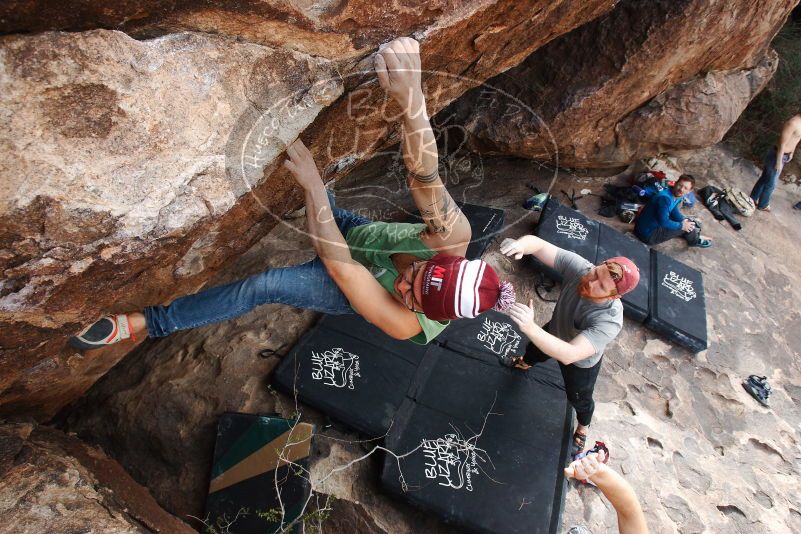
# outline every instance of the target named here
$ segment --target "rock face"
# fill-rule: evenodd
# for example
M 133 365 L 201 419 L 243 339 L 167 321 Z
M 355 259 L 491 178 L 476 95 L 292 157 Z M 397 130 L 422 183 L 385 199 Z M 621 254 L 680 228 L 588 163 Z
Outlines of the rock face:
M 658 246 L 660 250 L 700 270 L 704 276 L 710 348 L 696 355 L 671 344 L 628 318 L 619 337 L 607 348 L 595 395 L 596 409 L 589 439 L 606 441 L 612 453 L 611 466 L 629 479 L 644 506 L 651 532 L 787 533 L 801 529 L 801 499 L 798 494 L 801 400 L 801 316 L 797 304 L 801 296 L 796 266 L 801 262 L 801 228 L 791 207 L 801 191 L 780 186 L 774 195 L 774 213 L 744 219 L 740 233 L 715 220 L 702 205 L 687 214 L 699 218 L 715 245 L 708 250 L 688 249 L 680 239 Z M 274 349 L 283 355 L 315 319 L 315 314 L 270 304 L 234 320 L 154 341 L 135 350 L 99 381 L 76 406 L 60 415 L 60 424 L 111 454 L 170 511 L 181 517 L 202 509 L 218 414 L 226 410 L 294 414 L 318 425 L 311 474 L 317 490 L 358 504 L 382 531 L 397 533 L 442 532 L 443 526 L 382 494 L 377 483 L 380 463 L 371 457 L 329 477 L 331 472 L 361 457 L 372 444 L 357 443 L 358 437 L 323 428 L 324 420 L 308 408 L 270 390 L 266 383 L 279 358 L 259 358 L 260 349 Z M 484 158 L 482 167 L 486 181 L 452 187 L 453 197 L 506 209 L 507 226 L 502 237 L 517 237 L 532 230 L 534 215 L 520 208 L 520 201 L 530 196 L 527 181 L 545 190 L 553 176 L 531 161 Z M 297 263 L 309 259 L 309 248 L 291 227 L 275 229 L 214 283 L 222 283 L 270 267 Z M 751 164 L 717 147 L 684 155 L 678 163 L 701 182 L 749 189 L 760 172 Z M 616 532 L 616 512 L 593 488 L 571 488 L 567 494 L 562 531 L 579 523 L 597 533 Z M 544 325 L 554 308 L 537 298 L 530 266 L 501 257 L 495 244 L 485 256 L 503 278 L 512 280 L 522 301 L 535 300 L 535 321 Z M 371 206 L 346 194 L 363 184 L 388 185 L 379 163 L 370 176 L 350 177 L 337 185 L 337 203 L 346 208 L 384 209 L 375 199 Z M 740 381 L 752 373 L 767 375 L 775 391 L 771 409 L 764 409 L 741 388 Z M 602 190 L 603 178 L 559 176 L 564 188 Z M 581 211 L 593 215 L 599 200 L 589 194 L 578 201 Z M 498 179 L 518 177 L 506 187 L 498 187 Z
M 719 142 L 734 123 L 753 97 L 762 90 L 777 68 L 778 59 L 774 51 L 769 51 L 754 68 L 745 70 L 710 72 L 674 86 L 624 118 L 615 128 L 617 138 L 614 157 L 620 161 L 633 161 L 651 155 L 703 147 Z
M 208 0 L 148 0 L 144 2 L 116 2 L 109 0 L 87 3 L 70 10 L 51 0 L 20 0 L 0 6 L 0 34 L 39 32 L 49 30 L 83 31 L 99 28 L 120 30 L 139 39 L 183 31 L 194 31 L 230 36 L 275 47 L 284 47 L 328 59 L 361 58 L 380 44 L 398 36 L 416 33 L 422 35 L 448 28 L 463 29 L 468 32 L 448 32 L 453 40 L 441 42 L 449 58 L 472 61 L 478 57 L 469 57 L 471 48 L 483 54 L 493 49 L 505 51 L 497 57 L 484 59 L 499 62 L 507 68 L 520 62 L 527 53 L 556 36 L 611 9 L 616 0 L 582 2 L 509 2 L 465 0 L 441 0 L 378 4 L 363 0 L 353 0 L 305 2 L 235 0 L 228 2 L 215 2 Z M 533 39 L 531 45 L 523 41 L 525 37 Z
M 472 135 L 469 142 L 474 150 L 550 160 L 564 166 L 593 168 L 623 166 L 639 158 L 663 152 L 710 146 L 720 141 L 753 96 L 766 84 L 776 67 L 775 55 L 765 50 L 797 1 L 781 0 L 759 3 L 744 0 L 657 0 L 650 2 L 622 0 L 611 13 L 556 39 L 530 56 L 520 65 L 488 83 L 507 94 L 504 99 L 483 99 L 481 90 L 475 90 L 455 104 L 455 111 Z
M 309 56 L 195 34 L 173 35 L 141 43 L 119 32 L 94 31 L 81 34 L 50 33 L 34 36 L 2 39 L 2 109 L 9 127 L 0 140 L 3 152 L 0 238 L 3 273 L 0 310 L 5 370 L 0 376 L 3 402 L 16 409 L 45 416 L 85 389 L 127 350 L 115 348 L 99 357 L 85 357 L 64 348 L 65 334 L 103 310 L 116 311 L 140 307 L 145 301 L 167 299 L 179 286 L 188 289 L 202 285 L 206 275 L 264 230 L 268 220 L 242 228 L 242 202 L 235 206 L 245 187 L 230 180 L 225 167 L 225 146 L 239 116 L 267 98 L 289 97 L 306 83 L 290 80 L 282 83 L 284 69 L 292 69 L 299 77 L 329 79 L 330 65 Z M 290 119 L 285 113 L 278 139 L 291 140 L 343 91 L 341 83 L 332 82 L 304 95 L 303 110 Z M 280 150 L 278 141 L 269 149 L 273 159 Z
M 3 531 L 18 534 L 37 534 L 45 532 L 97 532 L 132 533 L 153 532 L 191 534 L 195 530 L 161 509 L 145 488 L 133 481 L 120 465 L 100 451 L 86 445 L 76 438 L 54 429 L 26 423 L 0 425 L 0 511 Z
M 404 33 L 414 33 L 422 43 L 429 111 L 436 112 L 468 89 L 514 65 L 548 41 L 611 9 L 615 0 L 510 2 L 498 0 L 378 7 L 368 3 L 314 4 L 301 9 L 285 2 L 216 4 L 197 2 L 94 3 L 72 11 L 50 1 L 5 3 L 0 18 L 5 32 L 121 27 L 139 37 L 162 36 L 138 41 L 121 32 L 102 30 L 0 37 L 0 110 L 6 127 L 0 133 L 0 395 L 0 413 L 24 413 L 45 419 L 82 393 L 132 346 L 127 344 L 84 355 L 65 347 L 66 337 L 104 313 L 125 311 L 168 301 L 178 295 L 199 289 L 230 260 L 257 242 L 283 214 L 297 207 L 300 197 L 292 181 L 279 165 L 284 146 L 302 134 L 328 179 L 337 179 L 355 163 L 398 139 L 397 111 L 387 104 L 371 70 L 373 53 L 380 42 Z

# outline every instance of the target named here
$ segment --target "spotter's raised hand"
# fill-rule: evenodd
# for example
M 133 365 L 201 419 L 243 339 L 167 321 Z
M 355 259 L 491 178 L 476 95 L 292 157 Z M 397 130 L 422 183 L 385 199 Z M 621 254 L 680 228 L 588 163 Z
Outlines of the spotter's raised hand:
M 505 238 L 500 246 L 500 252 L 507 256 L 513 256 L 516 260 L 520 260 L 525 253 L 524 245 L 521 240 L 515 239 Z

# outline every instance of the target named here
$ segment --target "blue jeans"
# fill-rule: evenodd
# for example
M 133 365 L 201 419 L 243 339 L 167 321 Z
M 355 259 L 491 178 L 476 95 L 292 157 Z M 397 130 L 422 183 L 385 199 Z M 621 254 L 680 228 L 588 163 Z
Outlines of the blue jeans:
M 781 172 L 781 169 L 777 171 L 775 167 L 777 160 L 777 151 L 776 147 L 771 147 L 764 159 L 764 167 L 760 177 L 751 191 L 750 195 L 759 209 L 764 209 L 768 207 L 770 202 L 770 198 L 777 184 L 778 178 Z M 782 155 L 782 164 L 787 163 L 790 158 L 789 154 Z
M 176 331 L 193 328 L 233 318 L 248 312 L 259 305 L 277 303 L 332 314 L 348 314 L 355 313 L 346 297 L 329 275 L 321 259 L 317 257 L 311 261 L 297 266 L 271 269 L 236 282 L 203 290 L 195 294 L 181 297 L 166 306 L 152 306 L 144 309 L 149 337 L 164 337 Z M 335 220 L 344 237 L 351 228 L 372 222 L 366 218 L 339 208 L 335 207 L 333 196 L 329 193 Z

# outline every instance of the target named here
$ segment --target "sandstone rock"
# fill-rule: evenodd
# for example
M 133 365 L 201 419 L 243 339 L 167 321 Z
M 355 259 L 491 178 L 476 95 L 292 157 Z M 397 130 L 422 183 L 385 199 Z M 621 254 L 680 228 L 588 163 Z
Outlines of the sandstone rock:
M 779 58 L 771 50 L 753 69 L 711 72 L 676 85 L 627 116 L 615 127 L 617 138 L 615 145 L 605 157 L 622 162 L 633 161 L 651 155 L 703 147 L 720 142 L 748 104 L 764 87 L 776 70 Z
M 325 530 L 333 532 L 350 532 L 384 534 L 388 534 L 389 531 L 383 530 L 372 518 L 361 505 L 347 500 L 339 499 L 333 502 L 333 509 L 330 514 L 325 520 L 324 525 Z
M 4 36 L 0 43 L 0 113 L 9 127 L 0 132 L 0 270 L 3 274 L 0 289 L 0 362 L 0 413 L 27 413 L 45 419 L 84 391 L 132 346 L 127 344 L 84 355 L 64 347 L 65 338 L 99 316 L 164 302 L 201 287 L 229 261 L 249 248 L 301 200 L 297 188 L 279 164 L 284 145 L 303 133 L 328 181 L 342 176 L 357 162 L 398 141 L 397 111 L 387 104 L 372 72 L 372 53 L 378 43 L 400 33 L 414 33 L 422 42 L 429 112 L 436 112 L 468 89 L 510 67 L 553 38 L 609 10 L 614 0 L 500 1 L 428 4 L 426 9 L 399 6 L 371 7 L 366 4 L 316 5 L 302 11 L 286 3 L 212 5 L 193 3 L 95 4 L 50 17 L 57 6 L 49 2 L 19 2 L 3 20 L 6 31 L 36 31 L 47 28 L 85 29 L 97 26 L 138 28 L 144 36 L 188 28 L 207 33 L 179 33 L 138 41 L 116 31 Z M 240 42 L 249 38 L 269 45 Z
M 765 84 L 775 69 L 775 56 L 764 52 L 795 3 L 789 0 L 776 0 L 766 3 L 694 0 L 682 2 L 663 0 L 644 3 L 633 0 L 622 0 L 611 13 L 549 43 L 518 66 L 490 82 L 507 98 L 487 100 L 476 89 L 456 107 L 471 135 L 470 144 L 474 150 L 550 160 L 569 167 L 621 167 L 638 158 L 667 151 L 710 146 L 718 142 L 750 100 Z M 748 20 L 754 23 L 736 25 L 734 20 Z
M 120 466 L 101 451 L 88 446 L 78 439 L 51 428 L 24 423 L 14 424 L 0 424 L 0 510 L 3 532 L 38 534 L 44 532 L 98 532 L 131 533 L 154 532 L 191 534 L 194 530 L 159 507 L 147 490 L 132 480 Z
M 150 0 L 135 3 L 100 1 L 70 9 L 49 0 L 21 0 L 0 6 L 0 34 L 39 32 L 49 30 L 81 31 L 100 28 L 120 30 L 139 39 L 183 31 L 196 31 L 230 36 L 271 46 L 286 47 L 308 54 L 329 59 L 360 58 L 367 51 L 398 36 L 450 27 L 467 29 L 466 33 L 455 31 L 451 36 L 456 41 L 445 41 L 443 45 L 452 60 L 475 49 L 483 53 L 494 48 L 494 41 L 526 37 L 530 27 L 538 27 L 539 36 L 533 35 L 532 49 L 560 34 L 611 9 L 616 0 L 584 2 L 510 2 L 463 0 L 443 0 L 377 4 L 362 0 L 312 2 L 301 4 L 276 0 L 257 2 L 242 0 L 222 3 L 205 0 Z M 521 40 L 496 59 L 508 63 L 507 68 L 520 62 L 525 55 L 514 57 L 529 45 Z M 462 51 L 457 44 L 468 44 Z
M 42 416 L 80 394 L 130 347 L 112 349 L 100 357 L 86 357 L 64 347 L 67 333 L 105 311 L 118 311 L 141 306 L 146 300 L 166 298 L 180 286 L 188 290 L 202 284 L 205 275 L 254 238 L 270 221 L 255 220 L 244 232 L 234 220 L 246 207 L 233 208 L 247 185 L 230 180 L 225 167 L 225 146 L 239 116 L 270 98 L 290 97 L 301 88 L 305 93 L 291 118 L 284 108 L 273 113 L 282 123 L 266 156 L 277 157 L 282 142 L 292 141 L 342 90 L 326 61 L 301 54 L 197 34 L 177 34 L 141 43 L 119 32 L 94 31 L 81 34 L 49 33 L 33 37 L 4 37 L 0 50 L 0 99 L 7 128 L 0 136 L 3 158 L 0 164 L 0 247 L 4 252 L 0 264 L 3 274 L 0 292 L 0 342 L 4 349 L 0 386 L 3 402 Z M 328 81 L 309 89 L 303 77 Z M 284 78 L 287 69 L 301 78 Z

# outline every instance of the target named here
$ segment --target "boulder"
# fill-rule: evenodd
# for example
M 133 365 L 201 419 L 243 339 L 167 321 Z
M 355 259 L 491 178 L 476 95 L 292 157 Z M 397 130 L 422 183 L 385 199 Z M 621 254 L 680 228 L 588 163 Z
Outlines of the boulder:
M 705 147 L 720 142 L 748 104 L 764 87 L 774 74 L 778 64 L 778 56 L 771 49 L 754 68 L 730 71 L 715 71 L 700 75 L 672 87 L 626 117 L 615 128 L 617 139 L 610 151 L 603 155 L 610 160 L 633 161 L 653 155 Z
M 237 3 L 224 7 L 198 2 L 99 3 L 69 11 L 50 1 L 17 2 L 0 17 L 6 32 L 121 27 L 141 38 L 110 30 L 7 36 L 0 38 L 0 111 L 7 127 L 0 134 L 0 362 L 0 413 L 28 414 L 44 420 L 85 391 L 132 347 L 128 343 L 84 355 L 65 346 L 66 337 L 107 312 L 121 312 L 161 303 L 200 288 L 231 259 L 244 252 L 302 200 L 298 190 L 280 164 L 284 146 L 302 134 L 328 180 L 338 179 L 357 162 L 398 141 L 397 110 L 387 104 L 372 71 L 372 55 L 380 41 L 412 32 L 422 43 L 429 111 L 435 113 L 470 88 L 516 64 L 546 42 L 611 9 L 614 0 L 494 1 L 415 7 L 371 7 L 358 3 L 299 10 L 286 3 Z
M 145 488 L 136 483 L 117 462 L 109 458 L 101 451 L 55 429 L 30 423 L 1 423 L 0 428 L 0 512 L 4 531 L 22 534 L 37 534 L 45 532 L 103 532 L 126 533 L 158 532 L 174 534 L 190 534 L 196 532 L 193 528 L 163 510 Z
M 30 37 L 5 37 L 0 44 L 0 99 L 7 128 L 0 135 L 2 153 L 0 193 L 0 345 L 4 347 L 0 389 L 5 410 L 46 415 L 80 394 L 131 347 L 113 348 L 101 355 L 82 355 L 65 347 L 66 335 L 105 312 L 119 312 L 172 297 L 176 290 L 189 291 L 198 287 L 231 256 L 257 238 L 270 223 L 239 199 L 248 186 L 231 180 L 225 168 L 225 147 L 238 119 L 268 98 L 288 98 L 301 89 L 304 93 L 290 118 L 287 107 L 274 113 L 282 122 L 274 143 L 264 149 L 265 157 L 276 158 L 282 144 L 293 139 L 342 93 L 342 84 L 332 77 L 331 63 L 304 54 L 197 34 L 176 34 L 142 42 L 119 32 L 99 30 L 79 34 L 47 33 Z M 327 80 L 309 91 L 306 78 Z M 288 69 L 295 73 L 295 78 L 284 77 Z
M 776 68 L 776 57 L 766 49 L 796 3 L 791 0 L 773 0 L 761 4 L 748 1 L 699 0 L 639 2 L 635 0 L 622 0 L 611 13 L 556 39 L 527 58 L 522 64 L 488 82 L 503 98 L 484 99 L 481 90 L 474 90 L 454 105 L 453 111 L 468 131 L 470 148 L 485 153 L 500 153 L 555 162 L 562 166 L 595 168 L 624 166 L 639 158 L 677 150 L 710 146 L 718 142 L 756 93 L 764 87 Z

